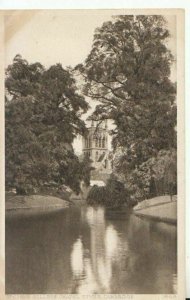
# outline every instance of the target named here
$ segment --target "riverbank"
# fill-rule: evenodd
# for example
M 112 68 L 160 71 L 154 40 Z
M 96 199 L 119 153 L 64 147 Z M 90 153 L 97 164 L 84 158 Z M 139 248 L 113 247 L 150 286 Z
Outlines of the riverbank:
M 168 223 L 173 224 L 177 224 L 177 196 L 173 196 L 171 202 L 170 196 L 160 196 L 151 199 L 145 200 L 141 202 L 136 206 L 133 209 L 134 214 L 138 216 L 143 217 L 157 221 L 165 222 Z
M 5 204 L 6 213 L 13 212 L 19 212 L 24 210 L 26 211 L 35 210 L 35 212 L 39 211 L 54 210 L 61 209 L 65 209 L 69 207 L 69 202 L 65 200 L 53 196 L 33 195 L 22 196 L 18 195 L 6 195 L 6 199 Z

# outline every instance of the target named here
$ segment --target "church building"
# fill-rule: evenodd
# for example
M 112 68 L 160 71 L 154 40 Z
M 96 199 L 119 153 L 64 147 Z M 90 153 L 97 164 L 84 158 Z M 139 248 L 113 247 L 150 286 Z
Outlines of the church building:
M 106 178 L 111 174 L 112 170 L 112 157 L 111 153 L 108 148 L 108 133 L 107 120 L 103 122 L 100 124 L 96 121 L 91 120 L 91 125 L 88 129 L 88 135 L 84 137 L 83 138 L 83 155 L 87 156 L 91 159 L 92 163 L 93 168 L 94 166 L 94 171 L 92 171 L 91 176 L 92 179 L 100 179 L 102 180 Z

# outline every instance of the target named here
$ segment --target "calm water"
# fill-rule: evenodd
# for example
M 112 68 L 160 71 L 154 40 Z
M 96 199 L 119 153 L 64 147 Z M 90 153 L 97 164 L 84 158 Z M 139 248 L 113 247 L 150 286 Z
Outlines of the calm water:
M 72 293 L 80 294 L 115 293 L 120 294 L 176 293 L 176 275 L 177 271 L 176 262 L 176 227 L 162 223 L 156 223 L 141 219 L 133 215 L 127 216 L 119 216 L 113 213 L 108 215 L 102 208 L 81 207 L 74 207 L 67 210 L 56 213 L 24 217 L 8 217 L 6 223 L 6 293 L 18 294 L 27 293 L 51 294 Z

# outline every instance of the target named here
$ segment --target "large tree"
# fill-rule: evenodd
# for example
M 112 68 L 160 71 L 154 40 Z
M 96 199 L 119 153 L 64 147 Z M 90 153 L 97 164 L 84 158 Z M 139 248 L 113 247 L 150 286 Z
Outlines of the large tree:
M 73 149 L 72 144 L 74 138 L 78 133 L 85 134 L 85 125 L 80 117 L 82 113 L 86 112 L 88 106 L 84 98 L 77 90 L 75 82 L 70 71 L 65 69 L 59 64 L 52 66 L 47 70 L 39 63 L 30 64 L 18 54 L 11 65 L 7 67 L 5 84 L 6 90 L 5 114 L 6 128 L 6 186 L 16 186 L 18 191 L 28 190 L 28 187 L 39 187 L 45 184 L 57 183 L 58 184 L 67 184 L 78 193 L 82 177 L 81 169 L 83 165 L 76 156 Z M 71 169 L 72 171 L 72 181 L 71 178 Z
M 176 113 L 177 113 L 175 100 L 176 94 L 176 85 L 170 81 L 170 69 L 173 59 L 172 55 L 167 46 L 167 39 L 170 37 L 166 22 L 162 16 L 154 15 L 145 16 L 141 15 L 133 16 L 116 16 L 112 21 L 106 22 L 101 27 L 96 30 L 91 51 L 83 65 L 76 66 L 81 73 L 85 82 L 84 93 L 93 99 L 100 101 L 93 116 L 100 120 L 107 118 L 113 119 L 117 128 L 113 132 L 113 143 L 114 147 L 121 146 L 125 148 L 125 161 L 127 172 L 136 169 L 147 160 L 152 157 L 156 157 L 159 151 L 163 149 L 167 150 L 176 148 Z

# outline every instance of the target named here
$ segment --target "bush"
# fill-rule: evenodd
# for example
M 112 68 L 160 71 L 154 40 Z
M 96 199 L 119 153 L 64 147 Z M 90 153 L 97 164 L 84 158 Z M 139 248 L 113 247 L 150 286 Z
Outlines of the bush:
M 124 184 L 118 180 L 115 176 L 111 176 L 109 180 L 107 182 L 106 186 L 104 187 L 93 186 L 88 195 L 87 199 L 87 203 L 92 205 L 97 204 L 95 205 L 100 205 L 116 207 L 121 206 L 125 204 L 129 205 L 129 197 L 126 191 Z
M 87 197 L 87 203 L 92 205 L 95 204 L 102 205 L 100 204 L 105 204 L 107 196 L 106 193 L 107 192 L 106 187 L 99 187 L 96 185 L 94 185 L 91 189 Z

